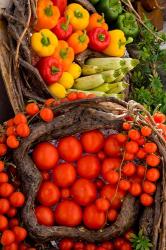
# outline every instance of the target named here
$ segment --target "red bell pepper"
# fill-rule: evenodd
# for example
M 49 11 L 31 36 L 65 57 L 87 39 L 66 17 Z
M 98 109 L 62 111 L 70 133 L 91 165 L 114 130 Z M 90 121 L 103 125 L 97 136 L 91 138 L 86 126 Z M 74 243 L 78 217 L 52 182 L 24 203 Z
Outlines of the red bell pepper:
M 67 6 L 67 0 L 52 0 L 53 4 L 57 6 L 58 7 L 62 17 L 64 14 L 64 12 Z
M 55 33 L 59 40 L 67 40 L 69 38 L 73 31 L 73 27 L 72 26 L 69 22 L 69 19 L 65 17 L 61 17 L 58 22 L 56 26 L 52 29 L 52 32 Z
M 105 29 L 98 27 L 97 27 L 93 29 L 88 33 L 89 37 L 89 47 L 94 50 L 97 51 L 101 52 L 107 48 L 109 46 L 110 42 L 110 37 L 109 33 Z
M 47 85 L 50 85 L 54 83 L 59 82 L 57 81 L 61 78 L 63 71 L 62 66 L 58 59 L 52 56 L 48 57 L 46 57 L 39 59 L 41 60 L 37 63 L 37 67 L 40 73 L 40 74 Z

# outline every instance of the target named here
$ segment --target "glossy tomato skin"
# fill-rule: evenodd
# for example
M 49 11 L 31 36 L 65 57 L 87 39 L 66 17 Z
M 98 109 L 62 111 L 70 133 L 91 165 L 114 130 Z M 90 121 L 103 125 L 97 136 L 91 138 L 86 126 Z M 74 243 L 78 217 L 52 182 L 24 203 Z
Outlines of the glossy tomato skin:
M 90 204 L 92 205 L 87 206 L 84 211 L 83 216 L 83 220 L 86 227 L 90 229 L 95 230 L 99 229 L 103 227 L 106 219 L 106 216 L 104 212 L 99 211 L 95 205 L 94 204 Z
M 116 158 L 110 157 L 111 158 L 107 158 L 103 161 L 102 168 L 101 172 L 103 176 L 108 172 L 111 170 L 117 169 L 119 168 L 121 163 L 121 159 L 120 158 Z
M 81 157 L 82 153 L 82 148 L 81 144 L 78 139 L 73 136 L 67 136 L 69 137 L 65 137 L 60 140 L 58 146 L 58 151 L 61 158 L 68 162 L 72 162 L 76 161 Z
M 61 240 L 59 245 L 59 249 L 62 250 L 71 250 L 73 248 L 74 244 L 73 240 L 71 239 L 66 239 L 68 238 Z
M 115 138 L 111 136 L 107 138 L 104 145 L 104 149 L 105 153 L 109 156 L 118 157 L 120 154 L 120 146 L 116 138 Z
M 46 181 L 42 183 L 38 192 L 37 198 L 40 203 L 45 206 L 52 206 L 54 205 L 59 201 L 60 197 L 60 192 L 57 186 L 53 183 L 49 181 Z
M 70 187 L 68 186 L 72 185 L 76 178 L 76 172 L 75 167 L 71 164 L 67 163 L 63 163 L 61 164 L 60 164 L 53 169 L 53 179 L 55 183 L 58 187 L 65 188 Z
M 44 170 L 49 170 L 53 168 L 57 164 L 59 156 L 58 157 L 58 152 L 54 145 L 48 142 L 41 142 L 43 143 L 39 143 L 34 149 L 32 155 L 33 160 L 38 169 L 43 171 Z
M 54 215 L 51 209 L 47 207 L 43 206 L 39 206 L 35 208 L 35 213 L 39 224 L 41 224 L 47 226 L 53 226 L 54 222 Z
M 81 138 L 81 142 L 83 147 L 85 151 L 85 152 L 90 153 L 95 153 L 99 152 L 102 148 L 104 144 L 104 135 L 99 130 L 96 130 L 92 131 L 86 132 L 82 134 L 80 140 Z
M 93 202 L 96 198 L 97 194 L 97 192 L 95 184 L 90 181 L 86 179 L 80 178 L 74 183 L 71 189 L 71 194 L 76 202 L 80 205 L 82 206 L 86 206 Z
M 55 210 L 55 220 L 59 225 L 72 227 L 77 226 L 81 223 L 82 219 L 82 210 L 80 206 L 74 202 L 73 201 L 65 200 L 58 204 Z
M 97 178 L 100 172 L 100 163 L 97 157 L 92 155 L 86 155 L 81 158 L 80 159 L 77 163 L 77 172 L 79 176 L 87 179 L 92 179 Z
M 121 200 L 121 195 L 118 191 L 116 195 L 116 186 L 113 186 L 109 184 L 108 184 L 104 186 L 101 191 L 101 197 L 108 199 L 110 202 L 110 207 L 115 209 L 119 209 L 120 208 L 122 203 Z

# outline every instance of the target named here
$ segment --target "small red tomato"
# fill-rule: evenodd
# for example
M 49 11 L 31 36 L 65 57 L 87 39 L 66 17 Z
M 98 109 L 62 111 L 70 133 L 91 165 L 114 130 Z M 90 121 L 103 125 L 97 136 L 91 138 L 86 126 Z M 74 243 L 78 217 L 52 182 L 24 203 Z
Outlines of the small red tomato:
M 143 190 L 145 193 L 152 194 L 156 191 L 156 185 L 153 183 L 149 181 L 147 181 L 145 180 L 142 185 Z
M 130 181 L 123 179 L 121 180 L 120 180 L 119 184 L 119 188 L 124 191 L 128 191 L 129 190 L 131 185 L 130 182 Z
M 99 211 L 95 205 L 93 204 L 91 205 L 90 205 L 86 207 L 85 208 L 83 215 L 83 221 L 85 226 L 90 229 L 96 230 L 102 228 L 105 222 L 106 216 L 104 212 Z
M 74 250 L 83 250 L 84 248 L 84 243 L 82 242 L 75 242 L 74 245 Z
M 138 177 L 144 178 L 146 173 L 146 167 L 142 165 L 137 165 L 137 170 L 136 170 Z
M 129 138 L 134 141 L 141 139 L 140 138 L 140 132 L 139 131 L 135 129 L 131 129 L 128 133 Z
M 97 157 L 92 155 L 86 155 L 79 159 L 79 161 L 77 163 L 77 171 L 78 175 L 84 178 L 88 179 L 92 179 L 97 178 L 100 172 L 100 163 Z
M 120 158 L 107 158 L 103 161 L 102 168 L 101 172 L 104 177 L 106 173 L 111 170 L 118 169 L 120 166 L 121 162 Z
M 111 222 L 117 221 L 116 220 L 118 216 L 118 212 L 114 209 L 109 209 L 107 216 L 108 220 Z
M 120 133 L 116 135 L 116 138 L 121 145 L 123 145 L 127 140 L 127 135 Z
M 166 121 L 166 116 L 163 114 L 159 112 L 156 112 L 153 116 L 154 121 L 157 123 L 165 123 Z
M 95 153 L 99 152 L 102 148 L 104 144 L 104 135 L 98 130 L 93 130 L 95 131 L 86 132 L 82 134 L 80 140 L 81 138 L 81 142 L 83 147 L 85 151 L 85 152 L 90 153 Z
M 152 205 L 154 200 L 153 199 L 149 194 L 143 193 L 140 197 L 140 201 L 143 206 L 151 206 Z
M 131 129 L 132 127 L 131 123 L 125 122 L 123 124 L 123 129 L 127 131 Z
M 76 180 L 76 181 L 73 185 L 71 189 L 71 194 L 76 202 L 80 205 L 82 206 L 86 206 L 93 202 L 96 198 L 97 194 L 97 192 L 95 184 L 90 181 L 86 179 L 81 178 L 81 179 Z
M 152 133 L 152 129 L 151 128 L 147 126 L 143 126 L 141 129 L 141 134 L 146 137 L 150 136 Z
M 154 167 L 158 166 L 160 162 L 160 160 L 159 156 L 158 156 L 154 154 L 149 154 L 146 158 L 146 162 L 149 166 Z
M 97 155 L 97 156 L 100 160 L 104 160 L 106 157 L 105 153 L 103 151 L 99 151 Z
M 64 163 L 60 164 L 53 169 L 53 179 L 55 183 L 58 187 L 66 188 L 73 184 L 74 180 L 75 182 L 76 176 L 76 171 L 74 166 L 68 163 Z
M 38 169 L 43 170 L 49 170 L 53 168 L 57 163 L 59 156 L 58 158 L 58 153 L 56 147 L 50 143 L 48 142 L 43 142 L 41 143 L 40 143 L 34 148 L 32 156 L 33 160 L 36 165 Z
M 133 249 L 130 243 L 128 242 L 126 242 L 122 245 L 121 250 L 132 250 Z
M 59 225 L 72 227 L 77 226 L 81 223 L 82 219 L 82 211 L 81 207 L 74 202 L 73 201 L 65 200 L 61 202 L 60 202 L 55 209 L 55 214 L 54 212 L 55 218 L 55 220 Z
M 85 246 L 85 250 L 96 250 L 96 245 L 92 243 L 87 243 Z
M 132 195 L 136 197 L 140 195 L 142 193 L 142 189 L 140 184 L 138 183 L 132 183 L 129 191 Z
M 147 153 L 155 153 L 157 151 L 157 147 L 156 143 L 152 142 L 147 142 L 144 146 L 144 151 Z
M 52 206 L 54 205 L 59 201 L 60 197 L 60 192 L 57 186 L 53 183 L 49 181 L 46 181 L 42 183 L 38 192 L 37 198 L 40 203 L 45 206 Z
M 108 156 L 112 156 L 115 157 L 120 155 L 120 146 L 118 142 L 115 138 L 109 137 L 108 137 L 105 142 L 104 146 L 104 150 L 105 152 Z
M 98 198 L 95 203 L 96 206 L 99 211 L 103 211 L 103 212 L 107 211 L 110 206 L 110 203 L 107 199 L 103 198 Z
M 116 184 L 119 180 L 119 173 L 113 170 L 109 170 L 111 171 L 106 172 L 104 176 L 104 178 L 108 183 L 112 184 Z
M 115 249 L 120 250 L 118 249 L 122 249 L 121 248 L 125 242 L 126 242 L 124 238 L 120 237 L 116 238 L 114 241 L 114 245 Z
M 126 143 L 125 147 L 127 152 L 132 153 L 130 154 L 134 154 L 138 152 L 139 148 L 138 143 L 134 141 L 130 141 Z
M 100 245 L 103 247 L 107 250 L 114 250 L 114 246 L 112 242 L 108 241 L 104 242 Z
M 50 208 L 42 206 L 39 206 L 35 208 L 35 212 L 38 223 L 42 225 L 49 226 L 53 226 L 54 222 L 54 216 L 53 212 Z
M 98 178 L 95 182 L 95 184 L 98 190 L 99 190 L 105 185 L 103 180 L 99 179 Z
M 136 171 L 136 167 L 134 163 L 130 162 L 127 163 L 123 166 L 122 171 L 124 175 L 129 177 L 134 175 Z
M 140 148 L 137 153 L 136 156 L 138 159 L 144 159 L 146 155 L 146 151 L 145 153 L 144 149 Z
M 72 239 L 68 239 L 66 238 L 62 240 L 61 240 L 59 244 L 59 249 L 62 250 L 71 250 L 73 248 L 74 244 L 73 240 Z
M 78 139 L 73 136 L 67 136 L 69 137 L 65 137 L 60 140 L 58 146 L 58 151 L 60 155 L 61 158 L 68 162 L 73 162 L 77 160 L 81 157 L 82 153 L 82 148 L 81 144 Z

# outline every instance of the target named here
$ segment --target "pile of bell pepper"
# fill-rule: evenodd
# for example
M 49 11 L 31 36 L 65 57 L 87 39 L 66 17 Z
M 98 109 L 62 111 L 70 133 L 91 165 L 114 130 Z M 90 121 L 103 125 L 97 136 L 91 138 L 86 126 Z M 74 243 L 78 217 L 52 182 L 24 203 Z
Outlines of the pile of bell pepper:
M 81 69 L 79 65 L 74 62 L 75 55 L 79 54 L 89 48 L 96 51 L 101 52 L 108 56 L 122 57 L 125 52 L 126 38 L 124 32 L 119 29 L 109 31 L 109 27 L 105 20 L 104 15 L 96 13 L 90 15 L 88 11 L 85 8 L 78 4 L 74 3 L 67 5 L 67 0 L 38 0 L 37 5 L 37 21 L 34 26 L 34 32 L 31 37 L 31 45 L 34 52 L 38 55 L 39 59 L 36 65 L 43 79 L 47 84 L 51 94 L 56 97 L 61 98 L 65 97 L 68 89 L 73 87 L 75 79 L 79 78 L 81 74 Z

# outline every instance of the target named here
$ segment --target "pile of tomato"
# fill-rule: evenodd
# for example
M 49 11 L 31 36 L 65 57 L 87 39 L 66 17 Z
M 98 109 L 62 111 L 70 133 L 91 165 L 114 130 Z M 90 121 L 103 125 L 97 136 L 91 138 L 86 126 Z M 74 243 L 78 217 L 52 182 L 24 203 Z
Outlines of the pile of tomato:
M 60 241 L 59 244 L 59 249 L 62 250 L 101 250 L 133 250 L 132 245 L 130 242 L 131 239 L 133 234 L 133 230 L 128 230 L 124 235 L 123 237 L 119 237 L 111 241 L 106 241 L 100 244 L 91 243 L 87 243 L 80 241 L 73 241 L 72 239 L 66 238 Z
M 149 139 L 152 132 L 151 127 L 143 126 L 141 129 L 134 127 L 132 121 L 123 123 L 122 132 L 105 136 L 103 132 L 98 130 L 83 133 L 78 136 L 71 136 L 65 137 L 56 142 L 56 145 L 49 142 L 42 142 L 35 147 L 32 154 L 33 161 L 43 176 L 43 181 L 41 185 L 37 196 L 35 213 L 39 223 L 48 226 L 58 225 L 74 227 L 82 224 L 89 229 L 98 230 L 115 221 L 120 211 L 125 196 L 129 193 L 135 197 L 139 197 L 140 201 L 143 206 L 151 206 L 153 203 L 153 196 L 156 190 L 156 183 L 160 177 L 160 172 L 158 167 L 160 163 L 160 158 L 156 144 Z

